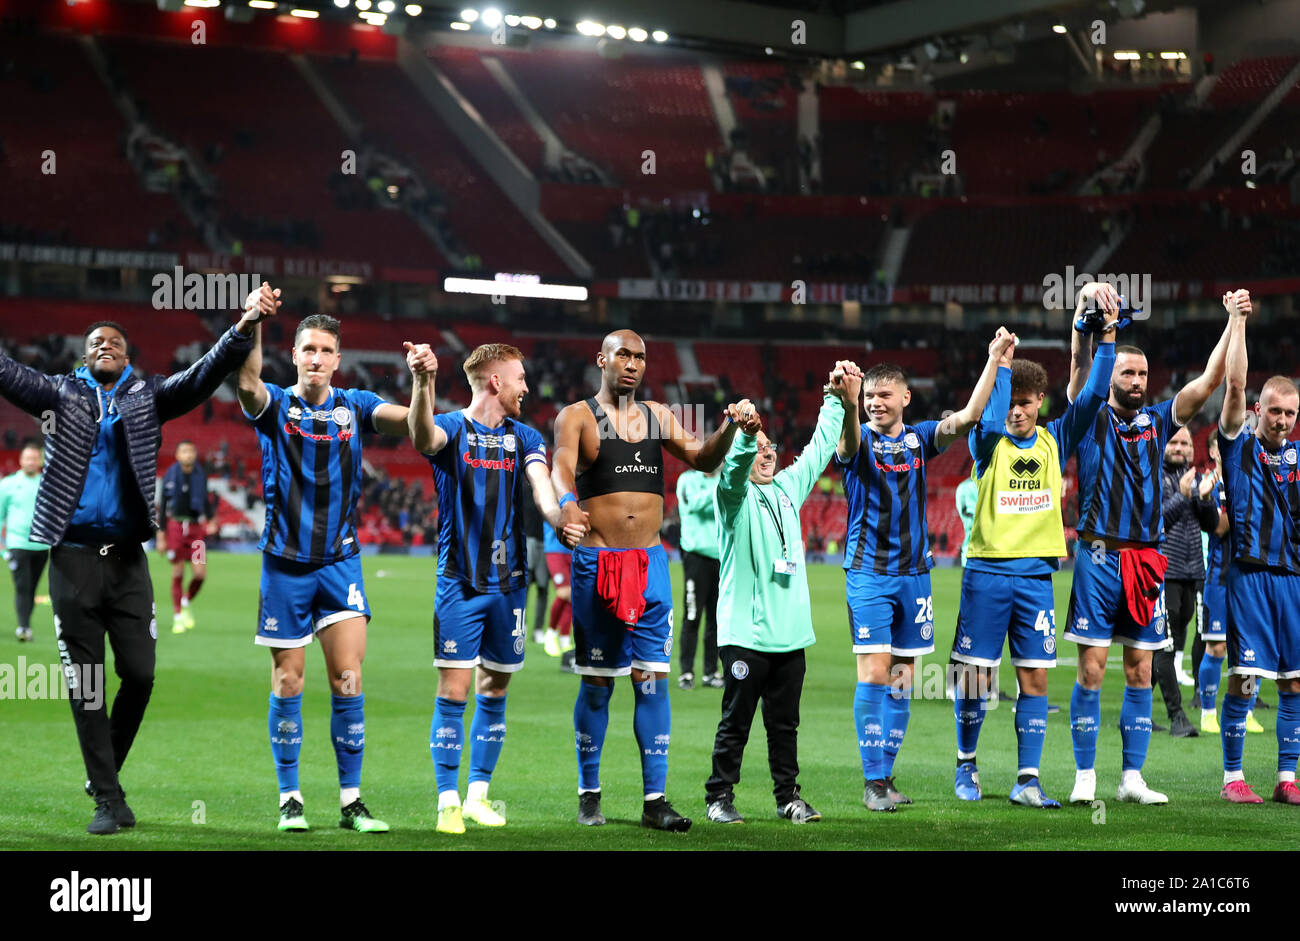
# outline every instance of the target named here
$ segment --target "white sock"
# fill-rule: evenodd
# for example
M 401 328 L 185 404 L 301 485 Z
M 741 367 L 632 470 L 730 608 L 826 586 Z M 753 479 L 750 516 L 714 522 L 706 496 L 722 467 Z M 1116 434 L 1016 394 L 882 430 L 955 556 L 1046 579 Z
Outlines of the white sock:
M 280 794 L 279 801 L 281 806 L 290 799 L 294 799 L 303 804 L 303 798 L 300 791 L 294 790 L 295 791 L 285 792 Z
M 644 794 L 644 801 L 648 802 L 663 798 L 666 795 L 657 792 L 655 793 Z
M 1244 772 L 1240 770 L 1234 771 L 1226 771 L 1225 769 L 1223 777 L 1223 783 L 1225 787 L 1230 783 L 1237 781 L 1244 781 Z
M 598 795 L 602 792 L 600 788 L 592 789 L 587 789 L 579 788 L 578 792 L 580 796 L 587 793 L 593 793 Z
M 489 782 L 483 781 L 474 781 L 468 783 L 466 795 L 466 802 L 477 801 L 486 801 L 488 792 Z
M 461 803 L 458 791 L 454 790 L 443 791 L 439 793 L 438 809 L 439 811 L 452 806 L 459 807 Z
M 190 601 L 189 597 L 183 594 L 181 602 L 182 608 L 188 608 Z
M 1017 775 L 1027 775 L 1035 777 L 1039 776 L 1039 769 L 1036 767 L 1032 767 L 1028 768 L 1020 768 Z
M 1278 783 L 1294 782 L 1296 778 L 1296 773 L 1293 771 L 1279 771 L 1277 774 Z
M 360 788 L 340 788 L 340 804 L 341 808 L 349 805 L 360 798 Z
M 973 761 L 976 757 L 976 752 L 969 752 L 969 753 L 958 750 L 958 761 Z
M 1134 769 L 1128 769 L 1123 772 L 1122 779 L 1122 783 L 1138 783 L 1142 781 L 1140 770 Z
M 1076 769 L 1076 780 L 1083 778 L 1095 778 L 1095 769 L 1091 768 L 1087 769 Z

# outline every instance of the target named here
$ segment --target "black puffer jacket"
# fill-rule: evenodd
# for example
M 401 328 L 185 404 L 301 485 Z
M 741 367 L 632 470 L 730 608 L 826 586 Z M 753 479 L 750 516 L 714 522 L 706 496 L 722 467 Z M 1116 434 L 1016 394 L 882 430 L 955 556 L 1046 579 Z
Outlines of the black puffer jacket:
M 1205 570 L 1201 531 L 1212 532 L 1218 525 L 1219 513 L 1213 490 L 1208 501 L 1183 496 L 1179 489 L 1179 481 L 1187 467 L 1174 468 L 1163 462 L 1161 471 L 1162 481 L 1162 507 L 1164 522 L 1164 542 L 1160 549 L 1169 560 L 1165 579 L 1194 580 L 1199 581 L 1205 579 Z M 1193 482 L 1193 494 L 1201 479 L 1198 475 Z
M 20 408 L 44 421 L 46 466 L 38 491 L 30 539 L 53 546 L 61 541 L 81 497 L 98 432 L 100 414 L 94 391 L 76 375 L 49 376 L 20 364 L 0 353 L 0 394 Z M 162 440 L 161 424 L 192 410 L 212 395 L 229 373 L 240 366 L 252 348 L 252 336 L 246 338 L 231 328 L 203 358 L 184 371 L 168 377 L 130 378 L 116 397 L 131 466 L 148 518 L 141 521 L 135 536 L 142 542 L 152 537 L 157 525 L 155 502 L 157 455 Z

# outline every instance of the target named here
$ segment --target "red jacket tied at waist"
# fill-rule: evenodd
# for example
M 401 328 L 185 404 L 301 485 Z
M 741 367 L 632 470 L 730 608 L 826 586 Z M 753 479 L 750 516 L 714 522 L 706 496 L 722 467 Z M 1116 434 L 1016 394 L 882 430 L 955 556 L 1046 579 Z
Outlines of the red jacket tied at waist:
M 1150 623 L 1155 603 L 1160 595 L 1164 576 L 1168 566 L 1168 559 L 1154 548 L 1121 549 L 1119 557 L 1121 579 L 1131 616 L 1139 627 L 1144 627 Z
M 598 558 L 596 587 L 599 596 L 609 611 L 626 624 L 629 630 L 633 630 L 646 608 L 645 592 L 647 587 L 648 557 L 644 548 L 616 551 L 602 551 Z

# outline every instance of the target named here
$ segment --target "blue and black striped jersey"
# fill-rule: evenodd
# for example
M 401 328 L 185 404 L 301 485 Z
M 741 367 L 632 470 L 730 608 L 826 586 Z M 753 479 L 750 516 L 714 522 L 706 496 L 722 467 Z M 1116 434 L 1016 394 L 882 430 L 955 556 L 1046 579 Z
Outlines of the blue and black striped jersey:
M 425 455 L 432 467 L 439 503 L 438 577 L 456 578 L 480 592 L 505 592 L 526 586 L 528 570 L 522 502 L 534 498 L 523 469 L 534 461 L 546 465 L 546 445 L 539 431 L 509 418 L 498 428 L 487 428 L 460 411 L 435 416 L 435 422 L 447 434 L 448 442 L 436 455 Z
M 330 389 L 327 400 L 315 407 L 298 397 L 292 390 L 267 383 L 268 404 L 259 416 L 249 416 L 257 432 L 262 452 L 262 480 L 267 512 L 259 550 L 293 561 L 325 564 L 358 554 L 354 513 L 361 493 L 362 455 L 360 432 L 373 430 L 372 412 L 385 401 L 370 391 Z
M 848 509 L 848 521 L 843 568 L 892 575 L 923 574 L 933 568 L 926 514 L 926 462 L 940 453 L 936 445 L 938 421 L 927 421 L 914 425 L 905 425 L 898 436 L 891 438 L 875 432 L 865 422 L 861 427 L 861 443 L 854 457 L 846 463 L 834 458 L 843 471 Z
M 1300 574 L 1300 454 L 1298 442 L 1289 441 L 1276 451 L 1271 450 L 1255 435 L 1243 426 L 1235 438 L 1228 438 L 1218 430 L 1224 486 L 1230 519 L 1228 554 L 1233 562 L 1265 567 L 1292 574 Z
M 1177 426 L 1174 416 L 1174 399 L 1144 407 L 1129 422 L 1120 418 L 1109 403 L 1102 407 L 1088 432 L 1084 434 L 1078 445 L 1079 506 L 1080 512 L 1077 530 L 1081 538 L 1089 541 L 1099 538 L 1156 546 L 1163 537 L 1161 471 L 1165 446 Z

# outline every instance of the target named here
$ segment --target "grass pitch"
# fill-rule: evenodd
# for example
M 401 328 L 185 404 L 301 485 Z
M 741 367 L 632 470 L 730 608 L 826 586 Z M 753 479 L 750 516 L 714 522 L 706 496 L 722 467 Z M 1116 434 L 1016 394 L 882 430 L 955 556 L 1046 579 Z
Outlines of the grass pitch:
M 1219 800 L 1220 746 L 1217 735 L 1181 741 L 1155 734 L 1144 777 L 1171 798 L 1167 808 L 1119 804 L 1113 799 L 1120 772 L 1119 709 L 1123 683 L 1116 651 L 1104 686 L 1098 764 L 1100 805 L 1047 812 L 1014 807 L 1005 800 L 1017 770 L 1011 708 L 1003 704 L 986 719 L 978 754 L 985 799 L 976 805 L 957 801 L 952 789 L 956 745 L 952 708 L 932 680 L 945 663 L 956 619 L 960 571 L 944 568 L 933 573 L 937 652 L 918 667 L 924 698 L 914 702 L 908 735 L 895 770 L 899 785 L 917 801 L 893 814 L 871 814 L 861 805 L 862 777 L 852 718 L 855 666 L 848 644 L 841 570 L 809 566 L 818 644 L 809 650 L 800 733 L 801 782 L 805 796 L 825 817 L 818 825 L 794 826 L 775 817 L 761 721 L 757 716 L 735 802 L 748 823 L 724 828 L 704 819 L 703 793 L 719 711 L 720 690 L 671 688 L 673 727 L 668 792 L 676 807 L 697 821 L 688 835 L 648 832 L 639 827 L 641 783 L 628 680 L 619 680 L 601 770 L 607 826 L 593 830 L 576 826 L 576 769 L 571 716 L 578 681 L 530 642 L 526 666 L 509 688 L 508 736 L 489 797 L 502 802 L 510 825 L 498 831 L 474 827 L 460 838 L 435 834 L 436 796 L 427 742 L 435 691 L 431 625 L 434 561 L 372 555 L 363 562 L 373 612 L 364 677 L 368 731 L 362 794 L 374 812 L 394 827 L 386 836 L 360 835 L 337 828 L 337 776 L 328 737 L 329 695 L 319 651 L 308 650 L 301 782 L 312 832 L 295 836 L 277 833 L 277 791 L 266 731 L 270 655 L 252 644 L 260 557 L 212 553 L 207 582 L 194 606 L 198 629 L 176 637 L 170 631 L 169 567 L 155 554 L 150 558 L 160 613 L 157 679 L 150 708 L 122 777 L 139 827 L 104 839 L 83 832 L 94 808 L 82 791 L 84 771 L 66 701 L 8 698 L 0 704 L 0 849 L 450 849 L 991 849 L 1291 849 L 1300 826 L 1295 810 L 1278 805 L 1232 806 Z M 1064 801 L 1074 780 L 1068 714 L 1075 650 L 1063 644 L 1061 665 L 1051 672 L 1049 699 L 1063 710 L 1050 716 L 1041 778 L 1049 794 Z M 0 669 L 57 664 L 50 607 L 37 607 L 34 644 L 18 644 L 9 626 L 0 635 Z M 1264 796 L 1271 791 L 1276 753 L 1273 710 L 1258 712 L 1267 732 L 1247 739 L 1246 776 Z M 1066 611 L 1070 574 L 1056 578 L 1057 611 Z M 0 583 L 0 611 L 12 612 L 11 582 Z M 1003 667 L 1002 688 L 1015 689 L 1009 662 Z M 680 566 L 674 566 L 675 597 L 681 598 Z M 1165 712 L 1156 692 L 1156 720 Z

